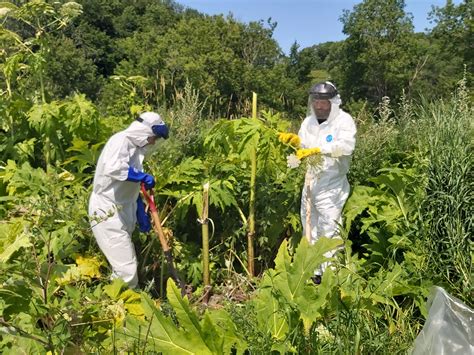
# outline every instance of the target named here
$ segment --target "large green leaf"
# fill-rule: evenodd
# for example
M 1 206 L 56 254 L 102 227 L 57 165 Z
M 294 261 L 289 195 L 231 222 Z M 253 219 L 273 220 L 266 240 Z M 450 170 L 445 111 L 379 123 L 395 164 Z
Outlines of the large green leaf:
M 118 278 L 116 278 L 108 285 L 104 286 L 104 291 L 110 298 L 114 300 L 118 299 L 122 291 L 126 289 L 126 284 L 122 279 Z
M 205 344 L 210 352 L 214 354 L 228 354 L 235 345 L 243 351 L 246 347 L 245 342 L 237 337 L 235 328 L 228 314 L 224 311 L 219 312 L 216 316 L 212 316 L 208 313 L 205 314 L 203 319 L 200 321 L 196 313 L 190 307 L 187 297 L 182 297 L 180 291 L 172 280 L 168 278 L 167 289 L 167 297 L 175 312 L 180 326 L 190 335 L 201 339 Z M 218 325 L 215 321 L 219 321 Z
M 75 94 L 71 99 L 71 100 L 65 103 L 62 108 L 65 114 L 65 125 L 74 136 L 84 136 L 84 133 L 88 132 L 89 136 L 87 137 L 92 138 L 94 132 L 90 129 L 95 126 L 97 122 L 98 114 L 97 110 L 91 101 L 87 100 L 84 94 Z
M 261 129 L 265 127 L 256 119 L 243 118 L 238 120 L 234 120 L 235 135 L 239 138 L 237 146 L 237 150 L 243 159 L 250 159 L 252 149 L 256 149 L 259 143 L 261 134 Z
M 167 297 L 175 313 L 177 324 L 170 318 L 165 317 L 152 299 L 147 294 L 142 294 L 142 303 L 145 319 L 128 315 L 126 325 L 122 335 L 127 338 L 131 336 L 138 339 L 140 347 L 150 351 L 180 354 L 228 354 L 235 348 L 241 354 L 247 347 L 245 341 L 239 337 L 236 329 L 228 313 L 223 310 L 211 313 L 206 313 L 202 319 L 198 317 L 197 313 L 191 309 L 188 299 L 181 296 L 180 291 L 170 278 L 167 284 Z
M 72 141 L 72 145 L 65 150 L 69 153 L 69 156 L 63 163 L 64 166 L 72 165 L 80 172 L 82 172 L 88 168 L 94 167 L 98 159 L 100 152 L 101 147 L 102 149 L 102 144 L 93 144 L 91 145 L 89 141 L 85 141 L 78 138 L 74 137 Z
M 257 319 L 260 329 L 270 333 L 276 340 L 284 340 L 287 332 L 288 332 L 288 324 L 285 318 L 285 315 L 281 307 L 278 297 L 273 288 L 273 279 L 275 276 L 275 271 L 270 268 L 265 274 L 258 290 L 258 293 L 253 301 L 255 305 Z
M 185 329 L 181 329 L 176 326 L 172 319 L 165 317 L 152 299 L 147 294 L 142 294 L 142 304 L 145 315 L 145 320 L 131 316 L 127 317 L 126 325 L 123 336 L 129 339 L 130 336 L 140 341 L 140 347 L 149 351 L 178 354 L 212 354 L 204 342 L 201 337 L 197 336 L 195 332 L 190 332 Z
M 180 291 L 171 279 L 168 279 L 167 286 L 167 297 L 176 314 L 179 324 L 185 331 L 198 337 L 204 339 L 203 331 L 198 318 L 196 314 L 191 310 L 189 306 L 189 302 L 187 297 L 182 298 Z
M 286 309 L 296 310 L 296 316 L 302 319 L 307 329 L 318 316 L 327 296 L 333 285 L 333 278 L 328 276 L 323 279 L 323 283 L 317 289 L 308 281 L 318 266 L 325 260 L 324 253 L 334 249 L 341 245 L 342 241 L 337 239 L 320 238 L 313 246 L 303 237 L 292 259 L 289 254 L 286 239 L 281 245 L 275 261 L 275 270 L 269 269 L 264 276 L 259 293 L 254 301 L 257 309 L 257 319 L 260 325 L 267 324 L 266 328 L 276 339 L 283 340 L 288 330 L 288 314 L 284 313 Z
M 223 345 L 223 354 L 231 354 L 234 347 L 237 351 L 237 354 L 243 354 L 248 346 L 246 342 L 242 339 L 240 331 L 236 326 L 229 314 L 226 310 L 222 309 L 215 310 L 210 310 L 206 313 L 205 317 L 209 319 L 215 326 L 218 330 L 221 337 L 222 335 Z
M 32 107 L 28 113 L 28 122 L 30 126 L 40 133 L 45 133 L 49 135 L 56 129 L 60 123 L 59 121 L 61 105 L 57 102 L 54 101 L 50 103 L 41 104 L 37 104 Z
M 5 184 L 8 195 L 12 196 L 14 195 L 18 197 L 22 196 L 31 196 L 40 193 L 50 193 L 48 189 L 51 178 L 42 168 L 32 168 L 28 162 L 23 163 L 20 168 L 14 160 L 8 160 L 4 170 L 0 172 L 0 179 L 2 179 Z
M 302 238 L 300 243 L 293 258 L 293 263 L 289 263 L 289 258 L 285 256 L 287 245 L 286 241 L 283 243 L 275 260 L 275 270 L 277 274 L 274 280 L 274 285 L 289 302 L 296 302 L 306 298 L 304 291 L 304 287 L 306 283 L 314 273 L 317 267 L 327 259 L 324 256 L 325 253 L 336 248 L 342 244 L 342 240 L 338 239 L 330 239 L 322 237 L 314 245 L 310 245 L 306 238 Z
M 356 186 L 353 191 L 350 197 L 347 201 L 344 208 L 344 213 L 346 230 L 348 231 L 356 217 L 369 208 L 371 204 L 379 199 L 380 195 L 376 193 L 376 191 L 374 188 L 366 186 Z
M 6 247 L 0 255 L 0 262 L 4 263 L 8 261 L 14 253 L 22 248 L 26 248 L 32 246 L 29 235 L 25 233 L 20 233 L 13 242 Z
M 202 160 L 190 157 L 185 159 L 164 177 L 164 184 L 185 184 L 189 183 L 196 184 L 200 183 L 199 179 L 202 174 L 204 168 Z

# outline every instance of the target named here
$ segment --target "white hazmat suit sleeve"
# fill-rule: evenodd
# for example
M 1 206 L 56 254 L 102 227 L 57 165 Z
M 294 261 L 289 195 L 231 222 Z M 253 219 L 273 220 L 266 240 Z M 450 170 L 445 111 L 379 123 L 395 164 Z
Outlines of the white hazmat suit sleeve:
M 103 162 L 103 171 L 104 175 L 116 180 L 123 181 L 127 179 L 128 175 L 129 163 L 131 159 L 130 149 L 129 145 L 127 141 L 123 140 L 123 137 L 118 137 L 114 140 L 120 140 L 120 142 L 113 142 L 106 148 L 109 148 L 106 154 L 107 158 Z

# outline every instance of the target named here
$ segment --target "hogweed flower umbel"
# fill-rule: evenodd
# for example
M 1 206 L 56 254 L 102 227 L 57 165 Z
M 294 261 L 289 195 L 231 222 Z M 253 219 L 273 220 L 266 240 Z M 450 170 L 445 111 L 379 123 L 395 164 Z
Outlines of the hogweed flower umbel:
M 294 154 L 289 154 L 291 155 L 287 156 L 287 164 L 288 168 L 293 169 L 299 167 L 300 163 L 301 165 L 301 160 Z

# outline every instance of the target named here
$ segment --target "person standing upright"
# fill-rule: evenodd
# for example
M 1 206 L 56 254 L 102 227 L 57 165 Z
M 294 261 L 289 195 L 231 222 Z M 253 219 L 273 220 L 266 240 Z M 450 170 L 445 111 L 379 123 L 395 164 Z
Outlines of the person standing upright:
M 350 187 L 347 179 L 347 175 L 355 146 L 356 126 L 351 116 L 340 108 L 341 100 L 335 85 L 327 81 L 315 84 L 310 88 L 308 103 L 308 115 L 303 121 L 298 134 L 301 140 L 301 148 L 320 148 L 323 159 L 321 168 L 309 167 L 305 177 L 305 186 L 302 191 L 301 206 L 301 216 L 303 227 L 303 235 L 307 236 L 313 244 L 321 237 L 338 238 L 338 230 L 341 219 L 342 210 L 349 195 Z M 314 283 L 319 284 L 323 273 L 328 265 L 326 261 L 316 272 L 312 279 Z M 338 250 L 333 250 L 324 255 L 331 258 Z

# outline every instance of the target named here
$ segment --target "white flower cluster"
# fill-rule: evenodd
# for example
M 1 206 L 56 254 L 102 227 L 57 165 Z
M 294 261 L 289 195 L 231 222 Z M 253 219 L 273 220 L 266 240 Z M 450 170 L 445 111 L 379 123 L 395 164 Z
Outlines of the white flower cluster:
M 287 156 L 287 164 L 288 168 L 294 169 L 295 168 L 299 167 L 301 163 L 300 159 L 294 154 L 289 154 L 291 155 Z

